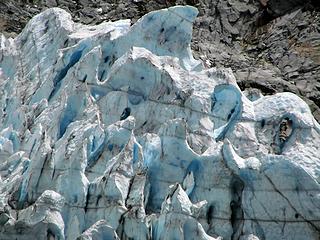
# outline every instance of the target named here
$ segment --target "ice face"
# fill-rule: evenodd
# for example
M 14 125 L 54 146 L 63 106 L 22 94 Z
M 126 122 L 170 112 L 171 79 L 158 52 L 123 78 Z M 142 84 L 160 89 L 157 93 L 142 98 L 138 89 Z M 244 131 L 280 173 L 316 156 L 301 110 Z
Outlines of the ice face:
M 320 126 L 314 119 L 307 105 L 298 97 L 290 93 L 282 93 L 250 100 L 241 92 L 230 69 L 203 69 L 201 62 L 193 58 L 190 48 L 193 21 L 197 14 L 196 8 L 180 6 L 149 13 L 130 27 L 130 21 L 105 22 L 97 26 L 86 26 L 72 22 L 69 14 L 58 8 L 49 9 L 32 19 L 16 39 L 0 38 L 0 209 L 1 239 L 103 239 L 220 239 L 318 239 L 320 227 L 320 149 Z

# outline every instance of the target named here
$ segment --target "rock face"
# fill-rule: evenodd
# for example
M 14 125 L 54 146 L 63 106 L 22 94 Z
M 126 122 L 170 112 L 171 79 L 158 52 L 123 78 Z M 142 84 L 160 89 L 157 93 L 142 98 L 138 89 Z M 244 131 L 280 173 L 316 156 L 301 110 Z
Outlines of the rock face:
M 198 13 L 194 7 L 174 7 L 147 14 L 131 26 L 129 20 L 102 23 L 96 26 L 88 26 L 73 22 L 66 11 L 56 8 L 49 9 L 33 18 L 15 39 L 1 37 L 0 114 L 0 197 L 0 239 L 222 239 L 319 239 L 320 223 L 320 127 L 305 101 L 291 93 L 279 93 L 269 96 L 242 92 L 231 70 L 222 68 L 205 68 L 202 62 L 193 58 L 190 47 L 193 23 Z

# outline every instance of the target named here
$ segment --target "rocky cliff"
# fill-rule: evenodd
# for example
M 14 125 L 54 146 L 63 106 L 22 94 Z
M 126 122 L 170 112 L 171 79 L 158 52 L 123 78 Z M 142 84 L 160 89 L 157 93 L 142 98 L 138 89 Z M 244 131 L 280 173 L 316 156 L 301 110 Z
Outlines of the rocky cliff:
M 320 149 L 320 127 L 306 103 L 293 93 L 279 93 L 264 97 L 258 92 L 241 90 L 231 69 L 220 67 L 208 67 L 209 63 L 194 59 L 191 52 L 192 27 L 198 13 L 195 7 L 173 7 L 147 14 L 132 25 L 129 20 L 106 22 L 93 26 L 73 22 L 70 14 L 58 8 L 49 9 L 34 17 L 16 38 L 1 37 L 0 73 L 0 157 L 0 210 L 0 239 L 248 239 L 319 239 L 320 223 Z M 304 13 L 298 10 L 294 16 Z

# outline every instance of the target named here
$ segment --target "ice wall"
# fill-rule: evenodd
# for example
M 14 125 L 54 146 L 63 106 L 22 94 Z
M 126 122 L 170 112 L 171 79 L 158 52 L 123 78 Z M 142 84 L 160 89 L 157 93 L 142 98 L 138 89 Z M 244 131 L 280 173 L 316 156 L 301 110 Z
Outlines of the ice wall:
M 192 24 L 198 12 L 194 7 L 174 7 L 147 14 L 131 27 L 128 20 L 103 23 L 97 26 L 86 26 L 72 22 L 69 14 L 58 8 L 50 9 L 33 18 L 16 39 L 0 38 L 0 239 L 220 239 L 262 240 L 267 239 L 319 239 L 320 223 L 320 126 L 314 119 L 306 103 L 294 94 L 282 93 L 250 100 L 240 90 L 230 69 L 203 69 L 201 62 L 193 59 L 190 48 Z

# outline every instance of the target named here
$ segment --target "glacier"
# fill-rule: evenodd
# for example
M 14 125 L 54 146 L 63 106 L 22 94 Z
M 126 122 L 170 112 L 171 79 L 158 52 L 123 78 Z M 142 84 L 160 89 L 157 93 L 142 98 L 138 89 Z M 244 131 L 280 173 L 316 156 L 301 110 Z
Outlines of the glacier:
M 291 93 L 278 93 L 274 95 L 250 97 L 240 90 L 231 69 L 217 68 L 205 69 L 201 61 L 194 59 L 191 51 L 192 25 L 198 13 L 196 7 L 178 6 L 149 13 L 132 25 L 129 19 L 102 23 L 96 26 L 83 25 L 72 21 L 70 14 L 59 8 L 49 9 L 34 17 L 15 39 L 1 36 L 0 43 L 0 239 L 176 239 L 233 239 L 246 240 L 291 239 L 320 239 L 320 126 L 303 100 Z

